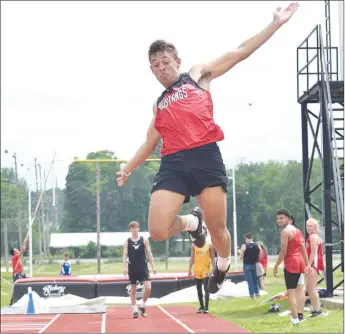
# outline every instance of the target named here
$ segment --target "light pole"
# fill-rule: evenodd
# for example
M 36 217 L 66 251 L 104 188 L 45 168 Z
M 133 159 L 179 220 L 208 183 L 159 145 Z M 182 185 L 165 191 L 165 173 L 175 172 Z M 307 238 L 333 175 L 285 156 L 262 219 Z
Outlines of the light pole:
M 238 249 L 237 240 L 237 221 L 236 202 L 236 193 L 235 174 L 235 168 L 232 168 L 232 176 L 228 176 L 228 180 L 232 180 L 233 200 L 233 217 L 234 237 L 234 250 L 235 266 L 236 271 L 238 268 L 238 260 L 237 247 Z

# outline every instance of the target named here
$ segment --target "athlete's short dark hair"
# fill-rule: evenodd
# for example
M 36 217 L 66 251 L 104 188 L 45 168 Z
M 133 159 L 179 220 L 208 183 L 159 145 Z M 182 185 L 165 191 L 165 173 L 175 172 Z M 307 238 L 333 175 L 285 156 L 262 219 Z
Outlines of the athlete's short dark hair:
M 245 238 L 250 239 L 254 238 L 253 237 L 252 233 L 250 232 L 249 232 L 245 234 Z
M 295 219 L 293 215 L 290 215 L 291 225 L 295 226 L 296 224 Z
M 14 256 L 14 248 L 11 248 L 9 252 L 10 254 L 10 255 Z
M 291 216 L 289 212 L 287 212 L 289 211 L 285 209 L 281 209 L 277 211 L 276 214 L 277 215 L 284 215 L 289 218 L 291 218 Z
M 148 53 L 149 59 L 150 60 L 151 60 L 151 56 L 159 52 L 167 52 L 171 53 L 174 57 L 176 60 L 178 57 L 178 53 L 176 47 L 172 44 L 164 40 L 156 40 L 150 45 Z
M 139 223 L 136 221 L 131 221 L 128 226 L 129 230 L 131 227 L 136 227 L 134 226 L 140 227 Z

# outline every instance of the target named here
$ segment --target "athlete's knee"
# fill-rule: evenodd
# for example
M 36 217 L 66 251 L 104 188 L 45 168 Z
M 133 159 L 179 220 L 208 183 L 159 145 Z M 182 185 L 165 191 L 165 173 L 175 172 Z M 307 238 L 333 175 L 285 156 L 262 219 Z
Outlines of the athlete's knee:
M 151 282 L 149 281 L 145 281 L 144 283 L 144 287 L 145 291 L 150 292 L 151 292 Z
M 150 224 L 149 230 L 150 236 L 153 241 L 163 241 L 167 239 L 169 235 L 167 229 L 162 229 L 161 226 L 156 226 L 152 224 Z
M 208 224 L 208 229 L 210 233 L 211 237 L 213 243 L 222 242 L 227 242 L 230 238 L 230 234 L 227 228 L 224 224 Z

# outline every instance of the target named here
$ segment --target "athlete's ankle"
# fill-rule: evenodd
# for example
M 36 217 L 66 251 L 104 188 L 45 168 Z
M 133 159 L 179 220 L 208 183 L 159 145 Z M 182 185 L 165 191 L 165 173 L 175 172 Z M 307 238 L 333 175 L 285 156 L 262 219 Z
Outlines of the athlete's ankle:
M 228 268 L 231 262 L 231 257 L 229 256 L 226 258 L 225 258 L 218 256 L 217 262 L 217 266 L 220 271 L 225 272 Z
M 138 312 L 137 305 L 132 305 L 133 311 L 134 312 Z
M 199 221 L 197 217 L 191 214 L 189 214 L 181 217 L 185 222 L 186 225 L 185 226 L 184 231 L 196 231 L 198 227 Z

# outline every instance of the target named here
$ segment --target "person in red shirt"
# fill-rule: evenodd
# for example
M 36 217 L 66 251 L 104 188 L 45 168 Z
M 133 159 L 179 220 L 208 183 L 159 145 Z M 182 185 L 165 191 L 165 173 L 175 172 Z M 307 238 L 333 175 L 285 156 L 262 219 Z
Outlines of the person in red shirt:
M 307 279 L 306 283 L 306 287 L 313 309 L 311 316 L 315 317 L 322 314 L 321 305 L 319 295 L 317 289 L 316 290 L 319 272 L 324 270 L 323 253 L 322 244 L 322 240 L 319 235 L 319 225 L 316 219 L 307 219 L 306 226 L 307 232 L 309 236 L 306 241 L 306 246 L 308 257 L 308 262 L 312 269 L 310 274 Z
M 260 276 L 258 276 L 258 284 L 260 289 L 263 290 L 264 290 L 264 277 L 265 277 L 267 272 L 268 254 L 266 246 L 262 242 L 258 241 L 260 242 L 257 242 L 261 249 L 261 256 L 258 263 L 262 266 L 263 272 L 264 273 Z
M 213 244 L 218 255 L 217 262 L 208 283 L 209 294 L 216 293 L 222 286 L 230 266 L 230 235 L 226 225 L 227 219 L 227 178 L 225 166 L 217 142 L 224 139 L 223 131 L 215 122 L 213 116 L 213 105 L 210 89 L 211 81 L 225 74 L 237 64 L 246 59 L 273 36 L 275 32 L 287 22 L 298 8 L 298 3 L 292 3 L 282 11 L 279 7 L 274 13 L 272 22 L 263 30 L 219 58 L 208 63 L 194 65 L 187 73 L 180 73 L 181 61 L 175 46 L 163 40 L 157 40 L 150 45 L 148 54 L 151 70 L 157 79 L 165 89 L 153 105 L 153 117 L 148 130 L 145 142 L 128 162 L 120 165 L 120 170 L 116 173 L 118 186 L 124 186 L 131 172 L 141 165 L 154 151 L 159 142 L 163 143 L 161 153 L 161 165 L 153 184 L 148 217 L 150 237 L 156 241 L 162 241 L 182 231 L 188 231 L 195 246 L 202 248 L 205 242 L 202 226 L 202 220 L 206 222 Z M 191 196 L 196 196 L 199 206 L 183 217 L 178 214 L 183 204 L 189 202 Z
M 304 242 L 304 237 L 301 231 L 291 224 L 289 211 L 281 208 L 276 214 L 278 224 L 281 228 L 281 250 L 273 270 L 274 277 L 277 277 L 279 265 L 284 261 L 284 276 L 292 318 L 291 321 L 292 325 L 298 325 L 303 319 L 304 304 L 305 300 L 304 287 L 304 276 L 306 272 L 308 276 L 311 270 L 308 264 L 307 253 Z
M 20 251 L 16 248 L 14 248 L 10 249 L 10 253 L 12 256 L 12 278 L 14 283 L 16 282 L 15 281 L 21 278 L 25 278 L 27 277 L 25 273 L 23 271 L 23 267 L 21 259 L 21 257 L 24 253 L 25 252 L 28 238 L 28 236 L 24 239 L 22 247 Z M 12 293 L 10 304 L 11 306 L 13 303 L 13 290 Z

